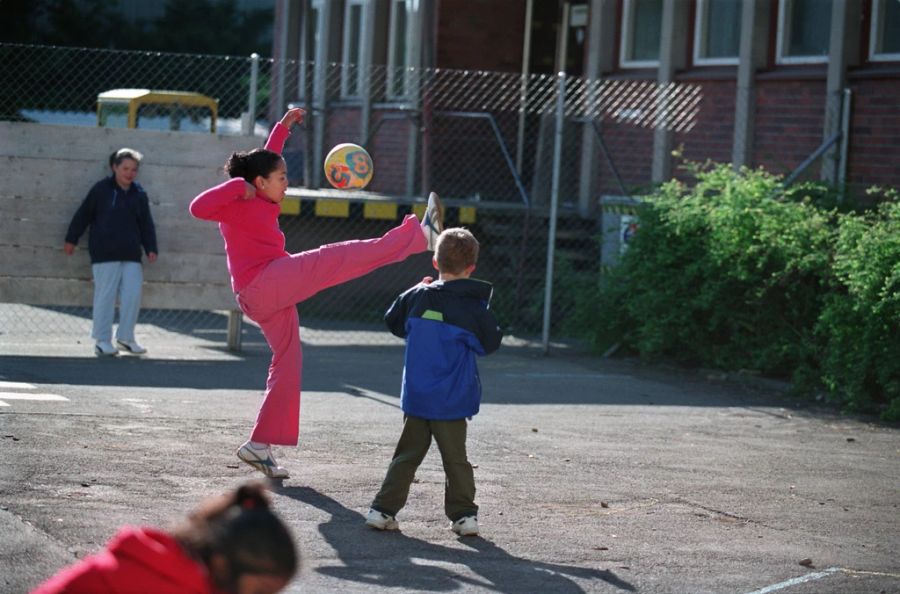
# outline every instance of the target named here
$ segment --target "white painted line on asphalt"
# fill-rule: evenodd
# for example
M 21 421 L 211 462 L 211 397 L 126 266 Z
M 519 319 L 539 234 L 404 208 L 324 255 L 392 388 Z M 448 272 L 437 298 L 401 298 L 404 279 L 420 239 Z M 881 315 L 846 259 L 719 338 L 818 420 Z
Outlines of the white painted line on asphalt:
M 11 406 L 8 403 L 1 401 L 0 402 L 0 407 L 6 407 Z
M 792 586 L 824 578 L 839 572 L 843 569 L 835 566 L 822 571 L 808 574 L 765 587 L 748 593 L 749 594 L 766 594 Z
M 36 386 L 33 384 L 23 382 L 5 381 L 0 381 L 0 389 L 36 389 Z
M 61 395 L 45 393 L 26 393 L 4 392 L 0 392 L 0 399 L 13 400 L 47 401 L 69 401 L 69 399 Z

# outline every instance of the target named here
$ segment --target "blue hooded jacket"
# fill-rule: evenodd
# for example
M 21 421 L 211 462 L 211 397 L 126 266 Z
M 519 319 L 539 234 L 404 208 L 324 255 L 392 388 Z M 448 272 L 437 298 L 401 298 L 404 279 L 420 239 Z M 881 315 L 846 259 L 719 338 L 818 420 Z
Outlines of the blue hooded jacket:
M 89 251 L 92 263 L 120 261 L 142 262 L 142 247 L 146 253 L 158 253 L 155 227 L 150 211 L 148 196 L 138 182 L 133 182 L 128 190 L 123 190 L 116 182 L 113 175 L 98 182 L 94 185 L 73 217 L 65 238 L 66 242 L 76 244 L 86 229 L 90 226 Z
M 416 285 L 399 296 L 385 314 L 385 320 L 391 332 L 407 341 L 405 353 L 401 398 L 401 406 L 405 414 L 430 420 L 454 420 L 473 416 L 479 411 L 481 396 L 481 384 L 475 357 L 495 352 L 500 346 L 502 333 L 489 305 L 493 290 L 489 283 L 472 278 Z

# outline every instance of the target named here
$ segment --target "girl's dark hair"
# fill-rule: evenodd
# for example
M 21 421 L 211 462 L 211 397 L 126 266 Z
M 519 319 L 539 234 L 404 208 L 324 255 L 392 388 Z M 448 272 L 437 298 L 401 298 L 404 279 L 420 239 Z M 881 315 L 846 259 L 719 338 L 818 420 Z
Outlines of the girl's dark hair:
M 138 151 L 126 147 L 113 152 L 109 158 L 109 166 L 112 167 L 120 164 L 126 159 L 132 159 L 139 165 L 144 156 Z
M 257 148 L 247 152 L 233 152 L 226 162 L 224 169 L 231 178 L 240 177 L 251 183 L 258 176 L 267 177 L 273 171 L 277 169 L 282 157 L 277 153 L 264 149 Z
M 270 503 L 263 484 L 254 482 L 245 484 L 225 495 L 209 501 L 189 515 L 186 521 L 172 531 L 173 536 L 188 554 L 201 561 L 209 567 L 212 558 L 219 554 L 227 563 L 229 576 L 217 576 L 222 583 L 216 585 L 228 591 L 233 591 L 240 575 L 251 574 L 275 575 L 289 581 L 298 570 L 299 560 L 292 535 L 287 527 L 270 508 Z

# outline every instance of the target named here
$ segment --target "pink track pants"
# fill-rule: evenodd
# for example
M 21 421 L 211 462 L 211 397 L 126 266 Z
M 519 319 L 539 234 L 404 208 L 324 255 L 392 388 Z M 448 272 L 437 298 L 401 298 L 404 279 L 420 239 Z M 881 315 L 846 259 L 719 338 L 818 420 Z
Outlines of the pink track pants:
M 258 323 L 273 353 L 267 379 L 265 394 L 251 437 L 252 441 L 278 445 L 296 445 L 298 441 L 302 355 L 296 304 L 306 300 L 322 290 L 362 276 L 380 267 L 403 260 L 413 254 L 425 251 L 428 246 L 415 215 L 408 215 L 403 222 L 380 238 L 364 240 L 354 240 L 331 244 L 274 260 L 236 297 L 241 309 L 249 318 Z

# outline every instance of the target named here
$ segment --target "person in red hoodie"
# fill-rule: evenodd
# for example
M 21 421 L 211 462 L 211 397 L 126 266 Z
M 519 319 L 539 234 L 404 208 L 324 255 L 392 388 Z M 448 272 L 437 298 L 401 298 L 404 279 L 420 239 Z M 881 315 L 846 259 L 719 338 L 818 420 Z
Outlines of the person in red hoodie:
M 299 560 L 291 532 L 272 510 L 263 485 L 248 483 L 225 495 L 207 502 L 171 531 L 142 527 L 122 527 L 103 550 L 63 570 L 34 589 L 30 594 L 273 594 L 282 590 L 298 570 Z
M 421 222 L 412 214 L 380 238 L 347 241 L 325 245 L 313 250 L 292 254 L 285 251 L 285 238 L 278 224 L 281 203 L 288 187 L 286 164 L 281 155 L 292 125 L 304 121 L 305 111 L 294 107 L 273 128 L 264 149 L 232 153 L 224 168 L 231 179 L 200 194 L 191 203 L 190 212 L 196 218 L 218 222 L 225 246 L 228 267 L 237 301 L 242 312 L 258 324 L 273 353 L 266 384 L 265 395 L 250 437 L 237 451 L 238 458 L 272 478 L 288 478 L 289 472 L 276 462 L 271 450 L 272 445 L 298 445 L 302 357 L 297 305 L 322 290 L 362 276 L 382 266 L 401 261 L 410 255 L 434 249 L 434 242 L 442 230 L 443 208 L 437 195 L 432 192 Z

